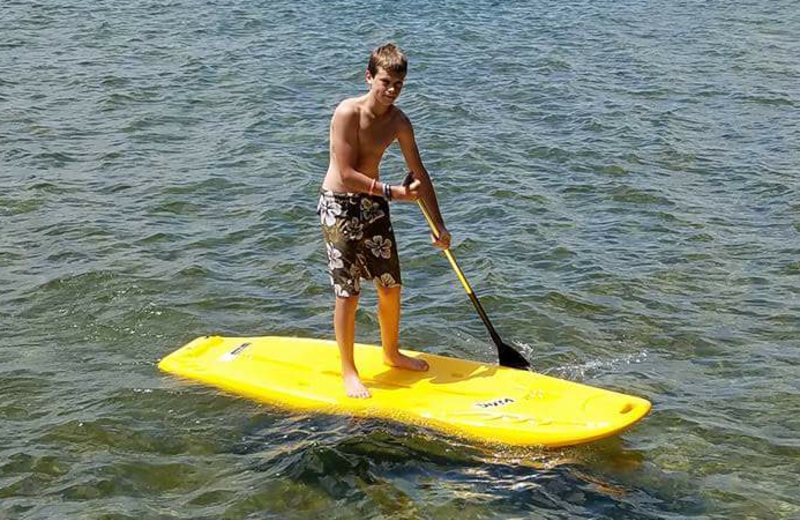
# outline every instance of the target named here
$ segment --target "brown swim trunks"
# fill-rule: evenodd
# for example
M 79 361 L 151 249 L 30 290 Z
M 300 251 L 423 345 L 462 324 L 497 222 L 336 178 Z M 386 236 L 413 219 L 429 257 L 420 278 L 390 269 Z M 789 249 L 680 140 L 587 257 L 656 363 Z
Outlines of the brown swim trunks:
M 400 267 L 396 244 L 390 219 L 388 202 L 381 197 L 358 193 L 337 193 L 327 190 L 321 190 L 317 211 L 320 217 L 327 253 L 329 274 L 336 296 L 348 297 L 360 294 L 360 279 L 374 280 L 376 284 L 385 287 L 401 286 Z

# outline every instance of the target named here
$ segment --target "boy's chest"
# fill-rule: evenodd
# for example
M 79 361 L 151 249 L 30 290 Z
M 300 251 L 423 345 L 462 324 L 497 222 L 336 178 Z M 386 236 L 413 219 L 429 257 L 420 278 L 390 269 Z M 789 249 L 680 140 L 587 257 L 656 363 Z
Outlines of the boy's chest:
M 359 147 L 363 153 L 380 152 L 384 150 L 395 140 L 397 131 L 395 126 L 391 120 L 386 121 L 374 120 L 369 120 L 366 118 L 362 118 L 359 127 Z

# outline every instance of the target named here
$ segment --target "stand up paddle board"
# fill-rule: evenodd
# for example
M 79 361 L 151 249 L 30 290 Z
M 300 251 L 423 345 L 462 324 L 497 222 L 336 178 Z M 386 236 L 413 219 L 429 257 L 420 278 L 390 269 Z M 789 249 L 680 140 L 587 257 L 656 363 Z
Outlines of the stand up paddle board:
M 521 446 L 557 447 L 585 443 L 611 436 L 629 427 L 647 414 L 651 406 L 645 399 L 525 371 L 476 362 L 405 350 L 404 354 L 425 359 L 431 367 L 428 372 L 415 372 L 387 367 L 383 364 L 381 347 L 355 344 L 355 356 L 362 381 L 372 394 L 370 399 L 347 398 L 342 382 L 338 347 L 334 341 L 284 337 L 233 337 L 205 336 L 196 339 L 163 359 L 158 365 L 163 371 L 215 386 L 229 392 L 263 402 L 300 410 L 381 418 L 420 425 L 463 437 Z

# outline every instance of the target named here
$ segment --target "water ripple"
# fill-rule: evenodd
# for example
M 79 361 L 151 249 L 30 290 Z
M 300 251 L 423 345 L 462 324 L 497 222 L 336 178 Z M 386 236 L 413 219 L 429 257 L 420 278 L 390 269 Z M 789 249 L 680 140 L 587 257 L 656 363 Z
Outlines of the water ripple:
M 384 3 L 370 7 L 346 0 L 329 3 L 175 1 L 142 3 L 4 2 L 0 48 L 0 179 L 0 328 L 2 332 L 0 514 L 14 518 L 244 518 L 256 516 L 358 518 L 568 518 L 794 518 L 800 511 L 794 488 L 800 396 L 797 348 L 800 217 L 796 109 L 800 104 L 798 12 L 792 2 L 718 4 L 472 2 Z M 455 242 L 454 251 L 503 338 L 519 347 L 541 372 L 642 395 L 654 401 L 654 412 L 631 433 L 587 447 L 551 452 L 482 446 L 395 424 L 291 414 L 161 376 L 154 363 L 173 349 L 201 333 L 331 336 L 331 304 L 315 207 L 317 189 L 328 162 L 328 120 L 337 101 L 364 91 L 363 62 L 371 47 L 393 38 L 410 53 L 410 75 L 400 104 L 410 117 Z M 392 211 L 405 273 L 403 344 L 429 352 L 490 361 L 495 349 L 444 259 L 430 247 L 424 222 L 413 205 L 396 205 Z M 358 340 L 379 341 L 375 292 L 365 291 L 358 321 Z M 391 148 L 381 174 L 397 183 L 406 169 L 398 148 Z

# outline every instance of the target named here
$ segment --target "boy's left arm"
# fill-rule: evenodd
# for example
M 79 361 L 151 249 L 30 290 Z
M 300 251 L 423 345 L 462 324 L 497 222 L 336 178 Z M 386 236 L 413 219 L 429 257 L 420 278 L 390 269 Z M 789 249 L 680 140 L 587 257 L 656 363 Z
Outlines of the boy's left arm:
M 414 135 L 413 126 L 408 118 L 402 113 L 400 126 L 398 130 L 398 141 L 406 163 L 415 178 L 421 182 L 421 199 L 431 214 L 439 233 L 438 239 L 432 236 L 434 245 L 446 249 L 450 247 L 451 237 L 445 226 L 439 207 L 432 181 L 423 164 Z

